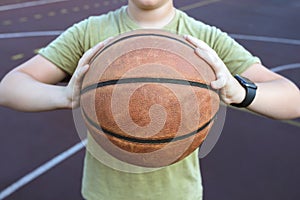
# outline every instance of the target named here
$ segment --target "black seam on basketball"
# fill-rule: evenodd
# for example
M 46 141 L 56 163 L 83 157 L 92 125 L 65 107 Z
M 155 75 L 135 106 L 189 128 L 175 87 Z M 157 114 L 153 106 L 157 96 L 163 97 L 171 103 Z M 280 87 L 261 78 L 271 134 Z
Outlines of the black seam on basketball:
M 209 126 L 216 116 L 216 114 L 207 122 L 202 126 L 196 130 L 184 135 L 172 138 L 160 139 L 143 139 L 128 137 L 120 135 L 116 133 L 110 131 L 104 128 L 93 121 L 88 117 L 83 108 L 82 107 L 82 111 L 84 116 L 91 125 L 95 128 L 99 130 L 107 135 L 120 139 L 131 142 L 135 143 L 148 144 L 158 144 L 174 142 L 178 141 L 183 140 L 197 134 L 199 132 L 203 130 L 208 126 Z
M 128 78 L 112 80 L 101 82 L 96 83 L 92 85 L 88 86 L 81 90 L 81 95 L 91 90 L 107 86 L 121 84 L 140 83 L 165 83 L 181 85 L 185 85 L 197 87 L 211 90 L 217 93 L 219 92 L 210 86 L 206 84 L 197 82 L 184 80 L 180 79 L 157 78 L 150 78 L 146 77 L 144 78 Z
M 127 36 L 120 38 L 117 40 L 109 44 L 102 49 L 94 56 L 93 57 L 90 61 L 89 63 L 91 64 L 95 59 L 99 55 L 108 48 L 113 45 L 123 40 L 134 37 L 138 37 L 153 36 L 157 36 L 166 38 L 170 39 L 175 40 L 193 49 L 195 49 L 194 46 L 193 46 L 186 42 L 179 39 L 175 38 L 174 37 L 161 34 L 147 33 L 143 33 L 145 34 L 136 34 Z

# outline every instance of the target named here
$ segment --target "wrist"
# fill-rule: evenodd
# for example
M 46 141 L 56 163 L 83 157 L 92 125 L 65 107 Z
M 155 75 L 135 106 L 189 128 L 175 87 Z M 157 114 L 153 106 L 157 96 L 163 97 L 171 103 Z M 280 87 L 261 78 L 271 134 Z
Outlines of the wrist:
M 235 80 L 237 89 L 235 90 L 237 91 L 233 97 L 231 103 L 232 104 L 238 104 L 242 103 L 246 96 L 246 89 L 239 84 L 238 81 Z
M 63 86 L 56 86 L 59 87 L 58 90 L 58 95 L 53 96 L 53 99 L 52 99 L 55 104 L 57 109 L 71 109 L 72 107 L 72 99 L 70 95 L 68 95 L 69 91 L 68 93 L 68 88 Z
M 238 83 L 244 88 L 245 94 L 243 96 L 242 94 L 240 95 L 245 97 L 243 99 L 241 102 L 231 103 L 232 106 L 239 107 L 248 107 L 253 101 L 256 95 L 257 86 L 251 81 L 248 79 L 244 77 L 237 75 L 234 76 Z

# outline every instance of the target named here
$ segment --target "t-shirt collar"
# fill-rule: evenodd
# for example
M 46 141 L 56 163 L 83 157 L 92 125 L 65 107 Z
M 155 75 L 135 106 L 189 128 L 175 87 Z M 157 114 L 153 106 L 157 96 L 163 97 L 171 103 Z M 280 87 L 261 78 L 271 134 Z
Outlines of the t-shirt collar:
M 138 29 L 142 29 L 137 23 L 130 18 L 127 12 L 127 6 L 124 6 L 123 5 L 121 14 L 123 19 L 124 19 L 125 24 L 132 30 Z M 168 30 L 175 30 L 173 29 L 177 27 L 176 26 L 178 21 L 179 16 L 178 11 L 179 10 L 175 9 L 175 14 L 172 20 L 166 25 L 161 29 Z

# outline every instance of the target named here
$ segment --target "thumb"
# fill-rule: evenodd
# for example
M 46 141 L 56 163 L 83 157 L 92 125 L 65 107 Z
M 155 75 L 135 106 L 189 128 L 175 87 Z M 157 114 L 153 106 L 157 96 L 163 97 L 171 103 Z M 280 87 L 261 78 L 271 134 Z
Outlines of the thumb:
M 77 68 L 72 77 L 67 87 L 67 95 L 69 100 L 70 100 L 72 107 L 73 108 L 75 108 L 79 106 L 81 86 L 83 81 L 84 76 L 88 70 L 89 69 L 89 65 L 87 64 L 85 65 Z
M 82 66 L 81 66 L 76 69 L 68 85 L 68 87 L 73 91 L 71 92 L 75 94 L 78 93 L 78 89 L 80 90 L 81 85 L 84 77 L 89 68 L 89 65 L 87 64 Z

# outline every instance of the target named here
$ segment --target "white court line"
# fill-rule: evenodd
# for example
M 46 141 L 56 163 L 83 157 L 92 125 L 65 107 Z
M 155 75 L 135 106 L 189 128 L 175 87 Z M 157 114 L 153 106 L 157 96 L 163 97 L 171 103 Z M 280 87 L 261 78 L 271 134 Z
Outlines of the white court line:
M 68 0 L 42 0 L 38 1 L 35 1 L 22 3 L 6 5 L 2 6 L 0 6 L 0 11 L 5 11 L 17 9 L 28 7 L 30 7 L 42 5 L 54 3 L 66 1 L 70 1 Z
M 42 31 L 30 32 L 26 32 L 10 33 L 4 33 L 0 34 L 0 39 L 7 39 L 20 38 L 31 37 L 35 37 L 52 36 L 56 36 L 62 33 L 64 31 L 55 30 L 53 31 Z
M 267 42 L 278 43 L 294 45 L 300 45 L 300 40 L 293 39 L 281 38 L 272 37 L 260 36 L 248 35 L 232 34 L 228 34 L 235 39 L 247 40 L 258 41 Z
M 0 192 L 0 200 L 2 200 L 12 194 L 19 189 L 30 182 L 49 170 L 63 161 L 76 153 L 85 147 L 87 140 L 82 140 L 84 141 L 80 142 L 62 153 L 52 159 L 34 170 L 17 181 Z
M 278 66 L 274 68 L 271 69 L 271 71 L 276 72 L 284 71 L 285 70 L 296 69 L 300 68 L 300 63 L 293 63 L 295 64 L 290 64 Z
M 277 43 L 293 45 L 300 45 L 300 40 L 283 38 L 279 38 L 262 36 L 247 35 L 235 34 L 229 34 L 232 38 L 236 39 L 247 40 L 264 42 Z M 0 39 L 23 38 L 21 37 L 35 37 L 40 36 L 38 37 L 45 36 L 53 36 L 61 34 L 64 31 L 62 30 L 55 30 L 53 31 L 46 31 L 28 32 L 8 33 L 0 33 Z

